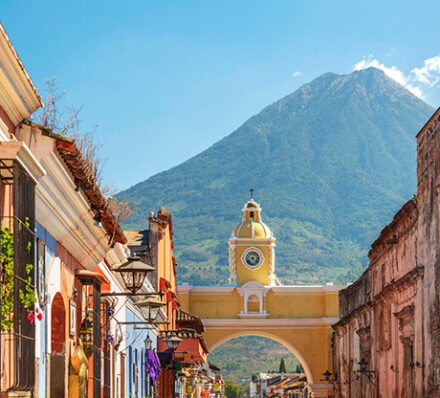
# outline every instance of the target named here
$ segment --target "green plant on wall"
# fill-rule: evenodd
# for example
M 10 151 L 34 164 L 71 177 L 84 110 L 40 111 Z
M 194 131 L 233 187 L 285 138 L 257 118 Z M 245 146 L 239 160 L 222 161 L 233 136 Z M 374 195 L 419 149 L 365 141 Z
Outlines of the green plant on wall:
M 26 275 L 26 284 L 24 290 L 20 289 L 19 292 L 20 299 L 23 306 L 28 312 L 28 317 L 31 322 L 33 322 L 33 318 L 29 317 L 32 313 L 33 316 L 33 307 L 36 302 L 36 298 L 34 290 L 32 284 L 32 274 L 34 266 L 31 262 L 30 264 L 26 264 L 26 269 L 25 267 Z M 26 253 L 31 255 L 33 246 L 32 242 L 28 241 L 26 247 Z M 25 219 L 25 224 L 28 229 L 30 228 L 29 218 L 27 216 Z
M 14 310 L 14 242 L 13 235 L 9 229 L 10 228 L 1 228 L 0 233 L 1 255 L 0 254 L 1 272 L 1 308 L 0 329 L 2 332 L 9 331 L 13 325 L 13 318 L 11 315 Z
M 3 227 L 0 230 L 1 258 L 0 256 L 1 272 L 0 299 L 1 299 L 0 312 L 0 332 L 10 331 L 14 322 L 13 314 L 14 310 L 14 237 L 9 228 Z M 28 318 L 31 323 L 34 321 L 34 312 L 33 307 L 36 301 L 35 293 L 32 284 L 32 280 L 33 264 L 26 264 L 25 270 L 26 274 L 26 283 L 24 289 L 20 289 L 18 293 L 21 303 L 28 313 Z M 27 254 L 32 253 L 32 242 L 27 242 L 26 249 Z M 26 216 L 25 224 L 28 229 L 30 227 L 29 220 Z

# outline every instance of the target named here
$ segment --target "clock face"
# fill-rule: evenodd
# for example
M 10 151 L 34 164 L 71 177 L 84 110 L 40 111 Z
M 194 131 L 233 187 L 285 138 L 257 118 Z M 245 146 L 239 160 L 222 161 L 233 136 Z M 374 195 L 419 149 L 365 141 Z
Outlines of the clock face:
M 246 263 L 251 267 L 254 267 L 258 265 L 260 261 L 260 255 L 255 251 L 250 251 L 246 254 L 245 259 Z

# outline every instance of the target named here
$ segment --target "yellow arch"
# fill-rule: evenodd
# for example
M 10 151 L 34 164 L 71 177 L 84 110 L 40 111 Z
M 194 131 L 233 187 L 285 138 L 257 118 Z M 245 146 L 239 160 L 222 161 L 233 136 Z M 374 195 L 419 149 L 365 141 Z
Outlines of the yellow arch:
M 222 344 L 228 341 L 238 337 L 247 336 L 255 336 L 264 337 L 275 341 L 281 344 L 291 352 L 299 361 L 303 368 L 307 378 L 308 384 L 313 384 L 313 377 L 309 367 L 307 363 L 303 357 L 297 349 L 285 340 L 276 335 L 267 332 L 259 331 L 243 331 L 241 332 L 233 333 L 223 338 L 212 344 L 209 348 L 209 352 L 211 352 L 216 348 Z

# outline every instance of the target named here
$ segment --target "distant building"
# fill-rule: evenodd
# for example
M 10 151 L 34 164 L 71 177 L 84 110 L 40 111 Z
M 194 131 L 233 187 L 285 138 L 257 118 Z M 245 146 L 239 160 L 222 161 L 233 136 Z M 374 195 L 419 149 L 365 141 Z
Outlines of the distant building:
M 310 398 L 310 393 L 307 384 L 307 376 L 303 373 L 259 373 L 258 377 L 250 383 L 250 397 L 265 398 Z
M 334 325 L 334 375 L 330 376 L 334 380 L 337 397 L 440 397 L 440 278 L 440 195 L 440 107 L 417 135 L 417 195 L 400 209 L 390 224 L 383 229 L 378 239 L 373 243 L 369 254 L 370 264 L 364 274 L 353 284 L 340 292 L 340 321 Z

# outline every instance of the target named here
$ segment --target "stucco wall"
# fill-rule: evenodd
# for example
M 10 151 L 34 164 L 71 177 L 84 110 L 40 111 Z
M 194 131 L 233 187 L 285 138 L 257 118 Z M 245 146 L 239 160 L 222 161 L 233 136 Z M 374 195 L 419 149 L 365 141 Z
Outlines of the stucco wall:
M 47 306 L 44 307 L 40 307 L 43 317 L 41 321 L 37 322 L 36 327 L 36 354 L 38 382 L 38 389 L 36 388 L 37 397 L 46 397 L 46 389 L 47 371 L 46 367 L 48 350 L 47 344 L 48 340 L 47 335 L 48 325 Z M 45 259 L 46 275 L 50 266 L 57 256 L 57 241 L 36 221 L 36 237 L 46 243 Z M 36 267 L 36 273 L 38 268 Z
M 340 321 L 335 325 L 334 350 L 334 367 L 337 374 L 338 397 L 362 396 L 369 397 L 399 397 L 404 396 L 425 397 L 424 381 L 423 310 L 423 268 L 417 255 L 417 238 L 418 205 L 409 200 L 395 216 L 392 222 L 383 229 L 380 236 L 373 244 L 369 254 L 370 264 L 367 270 L 354 284 L 340 292 Z M 358 363 L 363 357 L 368 363 L 366 373 L 361 373 Z

